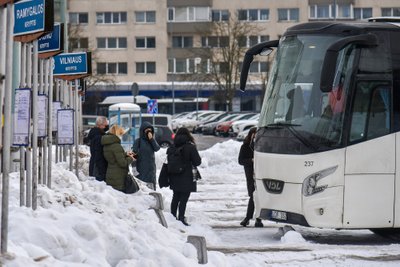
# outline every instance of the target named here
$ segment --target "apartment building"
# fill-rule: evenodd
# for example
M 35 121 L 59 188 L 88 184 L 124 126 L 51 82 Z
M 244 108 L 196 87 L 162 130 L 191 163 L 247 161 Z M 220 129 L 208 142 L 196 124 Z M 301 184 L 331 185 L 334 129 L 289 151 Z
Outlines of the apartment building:
M 400 16 L 400 2 L 396 0 L 289 0 L 282 1 L 274 0 L 265 1 L 251 0 L 127 0 L 68 0 L 68 15 L 70 31 L 70 50 L 90 50 L 94 52 L 93 73 L 114 82 L 110 84 L 103 83 L 89 90 L 88 99 L 95 94 L 102 98 L 108 95 L 130 95 L 130 85 L 134 82 L 139 83 L 140 93 L 151 98 L 160 98 L 194 96 L 200 91 L 197 87 L 201 84 L 200 97 L 212 97 L 215 87 L 211 84 L 202 82 L 201 75 L 207 75 L 212 63 L 195 52 L 226 45 L 228 37 L 210 35 L 209 31 L 215 21 L 227 21 L 233 17 L 240 21 L 248 22 L 257 28 L 257 33 L 252 33 L 239 40 L 242 46 L 250 47 L 258 42 L 280 38 L 287 28 L 299 23 L 321 20 L 356 21 L 365 20 L 370 17 L 387 16 Z M 255 86 L 244 95 L 236 95 L 243 109 L 258 110 L 261 105 L 263 74 L 268 71 L 268 62 L 256 62 L 251 69 L 251 78 Z

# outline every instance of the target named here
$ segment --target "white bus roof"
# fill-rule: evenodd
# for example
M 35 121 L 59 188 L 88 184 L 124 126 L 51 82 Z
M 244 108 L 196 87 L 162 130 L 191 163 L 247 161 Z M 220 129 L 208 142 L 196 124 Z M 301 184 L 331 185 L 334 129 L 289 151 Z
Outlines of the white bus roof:
M 124 103 L 132 103 L 133 101 L 133 96 L 108 96 L 101 102 L 98 104 L 109 105 L 107 104 Z M 136 98 L 136 103 L 147 103 L 147 100 L 151 99 L 147 97 L 142 95 L 138 95 L 134 98 Z
M 140 106 L 136 104 L 130 103 L 117 103 L 119 104 L 114 104 L 110 106 L 109 107 L 109 111 L 116 111 L 120 110 L 123 111 L 136 112 L 140 112 L 141 110 Z

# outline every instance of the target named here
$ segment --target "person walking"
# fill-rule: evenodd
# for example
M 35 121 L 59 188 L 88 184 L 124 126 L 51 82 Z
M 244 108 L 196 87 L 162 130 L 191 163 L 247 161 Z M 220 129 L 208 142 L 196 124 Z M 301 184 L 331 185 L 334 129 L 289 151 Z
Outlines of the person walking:
M 174 152 L 177 149 L 181 149 L 183 163 L 184 167 L 182 172 L 178 174 L 169 174 L 170 184 L 170 188 L 173 192 L 173 195 L 171 203 L 171 212 L 174 217 L 181 221 L 184 225 L 189 226 L 185 216 L 186 208 L 191 192 L 197 192 L 197 183 L 193 173 L 193 167 L 198 167 L 201 163 L 201 158 L 196 147 L 194 139 L 187 128 L 179 128 L 175 136 L 173 147 L 168 148 L 167 155 Z
M 121 137 L 125 134 L 125 130 L 121 127 L 117 125 L 113 125 L 109 131 L 109 133 L 105 135 L 101 139 L 101 143 L 104 147 L 103 148 L 105 158 L 108 163 L 106 174 L 106 183 L 111 186 L 115 189 L 124 192 L 125 188 L 125 179 L 128 175 L 129 170 L 129 166 L 134 160 L 133 154 L 125 152 L 121 144 Z
M 139 138 L 136 139 L 132 147 L 133 152 L 137 158 L 136 168 L 138 173 L 139 173 L 137 177 L 141 180 L 147 183 L 147 186 L 151 189 L 156 190 L 156 175 L 155 152 L 161 149 L 154 137 L 154 127 L 148 122 L 143 122 L 140 127 L 139 134 Z
M 247 184 L 247 189 L 249 197 L 246 216 L 239 224 L 244 227 L 248 226 L 250 221 L 253 217 L 255 208 L 254 205 L 253 194 L 255 190 L 254 181 L 254 161 L 253 163 L 254 155 L 254 140 L 256 132 L 256 128 L 254 127 L 250 129 L 248 134 L 244 140 L 239 153 L 238 161 L 240 165 L 243 165 L 245 173 Z M 259 218 L 256 218 L 255 227 L 263 227 L 263 224 Z
M 108 131 L 109 126 L 107 118 L 103 116 L 98 116 L 96 119 L 96 126 L 91 129 L 85 141 L 85 143 L 89 144 L 90 148 L 90 153 L 91 155 L 89 165 L 89 176 L 95 176 L 96 180 L 101 181 L 105 180 L 106 173 L 107 167 L 107 162 L 104 157 L 103 152 L 103 147 L 101 144 L 101 139 L 104 134 Z

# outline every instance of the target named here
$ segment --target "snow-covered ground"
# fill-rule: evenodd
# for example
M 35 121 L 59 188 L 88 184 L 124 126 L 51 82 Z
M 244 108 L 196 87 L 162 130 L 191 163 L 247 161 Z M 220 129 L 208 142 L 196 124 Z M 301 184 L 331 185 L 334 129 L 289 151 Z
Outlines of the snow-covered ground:
M 9 255 L 1 259 L 3 266 L 23 267 L 30 266 L 72 267 L 79 266 L 138 266 L 142 267 L 165 266 L 197 266 L 197 253 L 194 246 L 186 242 L 188 235 L 198 235 L 206 237 L 208 252 L 208 263 L 202 266 L 392 266 L 400 266 L 400 245 L 378 237 L 366 230 L 340 231 L 298 227 L 282 236 L 277 230 L 284 225 L 264 221 L 265 228 L 253 228 L 254 220 L 248 228 L 239 227 L 239 221 L 244 218 L 247 202 L 247 194 L 243 169 L 236 161 L 241 143 L 230 140 L 216 145 L 209 149 L 200 152 L 202 163 L 200 170 L 203 178 L 198 185 L 198 192 L 192 194 L 187 207 L 187 217 L 191 226 L 187 227 L 170 215 L 169 208 L 172 193 L 167 187 L 157 191 L 163 194 L 165 207 L 164 214 L 169 228 L 163 227 L 151 207 L 155 205 L 155 199 L 148 194 L 152 192 L 141 183 L 141 191 L 131 195 L 121 193 L 87 175 L 89 155 L 87 147 L 81 146 L 81 168 L 79 180 L 68 168 L 67 163 L 53 164 L 53 189 L 39 185 L 38 209 L 34 211 L 30 208 L 19 206 L 19 173 L 11 173 L 8 247 Z M 161 149 L 156 155 L 158 169 L 165 159 L 165 150 Z

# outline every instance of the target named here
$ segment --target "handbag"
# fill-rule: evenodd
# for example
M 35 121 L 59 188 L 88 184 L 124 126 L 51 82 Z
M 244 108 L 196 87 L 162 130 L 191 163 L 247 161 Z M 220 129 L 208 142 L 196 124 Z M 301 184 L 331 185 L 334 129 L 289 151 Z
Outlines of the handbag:
M 124 193 L 129 194 L 135 193 L 136 192 L 140 190 L 138 183 L 137 183 L 135 178 L 129 172 L 125 179 L 124 183 L 125 185 L 125 189 Z
M 159 176 L 158 181 L 160 188 L 167 187 L 170 185 L 169 177 L 168 172 L 168 165 L 167 163 L 163 163 Z
M 196 166 L 192 166 L 192 169 L 193 181 L 197 181 L 201 179 L 202 179 L 201 175 L 197 167 Z

